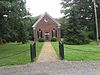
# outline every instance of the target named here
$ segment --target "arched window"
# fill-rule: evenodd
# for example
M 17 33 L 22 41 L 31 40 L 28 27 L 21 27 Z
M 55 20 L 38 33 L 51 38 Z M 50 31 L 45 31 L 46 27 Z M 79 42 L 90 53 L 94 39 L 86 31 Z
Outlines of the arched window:
M 42 39 L 42 30 L 40 28 L 38 32 L 37 32 L 39 40 L 41 37 Z
M 56 36 L 57 32 L 56 32 L 55 28 L 53 28 L 52 33 L 52 38 L 56 38 Z

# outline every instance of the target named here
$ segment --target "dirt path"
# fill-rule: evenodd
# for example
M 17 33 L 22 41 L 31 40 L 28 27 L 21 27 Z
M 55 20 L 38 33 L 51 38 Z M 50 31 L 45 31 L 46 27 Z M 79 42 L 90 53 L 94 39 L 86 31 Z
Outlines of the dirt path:
M 37 61 L 35 61 L 39 63 L 40 62 L 56 62 L 57 60 L 57 56 L 55 51 L 51 43 L 52 42 L 44 42 L 44 44 L 41 51 L 40 55 Z

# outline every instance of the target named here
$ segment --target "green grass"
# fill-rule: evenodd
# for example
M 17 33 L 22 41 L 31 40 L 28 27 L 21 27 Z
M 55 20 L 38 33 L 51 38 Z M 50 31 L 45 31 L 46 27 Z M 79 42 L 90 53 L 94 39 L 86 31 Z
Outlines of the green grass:
M 30 43 L 25 44 L 17 43 L 8 43 L 10 44 L 0 45 L 0 66 L 4 66 L 17 65 L 25 64 L 30 63 Z M 37 57 L 39 54 L 40 50 L 42 47 L 43 43 L 39 43 L 38 41 L 37 46 Z
M 53 47 L 55 50 L 58 57 L 59 57 L 59 43 L 57 42 L 52 42 Z
M 43 42 L 37 42 L 37 44 L 36 49 L 37 47 L 36 51 L 37 49 L 36 53 L 37 57 L 35 58 L 38 59 L 40 53 L 43 45 Z
M 82 45 L 64 45 L 65 51 L 65 60 L 72 61 L 81 61 L 81 60 L 85 61 L 86 59 L 86 61 L 95 60 L 100 60 L 100 46 L 98 46 L 97 47 L 96 42 L 91 42 L 90 44 Z M 55 49 L 57 53 L 58 56 L 58 50 L 59 50 L 58 46 L 58 42 L 53 42 L 52 44 Z

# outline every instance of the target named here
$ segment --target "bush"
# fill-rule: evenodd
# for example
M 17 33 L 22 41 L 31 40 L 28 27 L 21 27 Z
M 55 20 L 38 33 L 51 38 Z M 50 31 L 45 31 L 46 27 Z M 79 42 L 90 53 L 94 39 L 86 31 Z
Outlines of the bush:
M 90 43 L 90 39 L 89 41 L 87 33 L 82 33 L 80 34 L 75 34 L 72 36 L 73 35 L 68 36 L 68 35 L 64 38 L 64 42 L 65 44 L 74 45 L 79 45 L 86 44 Z
M 37 40 L 40 42 L 44 42 L 44 39 L 42 38 Z
M 58 40 L 56 38 L 52 38 L 51 40 L 52 42 L 56 42 Z

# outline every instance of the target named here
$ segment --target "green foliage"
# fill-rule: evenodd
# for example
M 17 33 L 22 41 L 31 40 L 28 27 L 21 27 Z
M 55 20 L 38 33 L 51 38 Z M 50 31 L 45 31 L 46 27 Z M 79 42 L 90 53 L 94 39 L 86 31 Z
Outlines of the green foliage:
M 44 42 L 44 40 L 45 39 L 42 38 L 38 39 L 38 42 Z
M 25 26 L 29 23 L 26 23 L 26 19 L 24 17 L 28 15 L 29 15 L 29 13 L 26 9 L 25 5 L 25 1 L 21 0 L 12 0 L 14 1 L 10 0 L 3 0 L 1 1 L 0 2 L 0 17 L 1 15 L 0 20 L 0 42 L 2 45 L 3 41 L 1 40 L 6 40 L 8 42 L 13 41 L 11 42 L 18 41 L 19 41 L 23 43 L 27 40 L 28 33 L 27 30 L 27 26 Z
M 56 38 L 52 38 L 51 40 L 52 42 L 56 42 L 58 40 Z
M 66 17 L 63 17 L 59 19 L 59 23 L 61 24 L 61 38 L 64 38 L 64 32 L 66 29 L 66 25 L 68 24 L 68 20 L 66 20 Z
M 63 8 L 62 9 L 62 14 L 63 12 L 65 16 L 64 17 L 62 22 L 61 22 L 63 26 L 61 27 L 63 27 L 62 30 L 64 34 L 64 37 L 65 43 L 70 44 L 84 44 L 89 43 L 89 39 L 94 39 L 95 37 L 96 32 L 95 29 L 94 13 L 93 4 L 92 0 L 72 0 L 74 1 L 70 0 L 63 0 L 61 4 L 62 4 Z
M 29 33 L 29 34 L 28 37 L 29 35 L 28 39 L 30 40 L 34 40 L 33 36 L 34 38 L 33 28 L 32 27 L 37 20 L 38 20 L 39 16 L 35 16 L 37 17 L 31 17 L 27 18 L 27 21 L 25 22 L 28 22 L 27 26 L 27 30 Z

